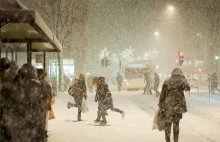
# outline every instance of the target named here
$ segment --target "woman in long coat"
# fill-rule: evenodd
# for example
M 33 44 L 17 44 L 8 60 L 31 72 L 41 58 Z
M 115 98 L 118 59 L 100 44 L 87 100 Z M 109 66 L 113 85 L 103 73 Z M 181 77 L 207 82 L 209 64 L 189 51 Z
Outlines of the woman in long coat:
M 187 112 L 186 102 L 185 100 L 184 91 L 190 91 L 190 87 L 187 80 L 185 78 L 180 68 L 175 68 L 172 72 L 171 77 L 164 82 L 162 89 L 161 95 L 159 101 L 159 107 L 163 112 L 164 110 L 165 124 L 165 134 L 166 142 L 170 142 L 171 126 L 173 122 L 173 124 L 174 142 L 178 142 L 179 131 L 179 127 L 180 119 L 182 119 L 182 114 L 186 112 Z

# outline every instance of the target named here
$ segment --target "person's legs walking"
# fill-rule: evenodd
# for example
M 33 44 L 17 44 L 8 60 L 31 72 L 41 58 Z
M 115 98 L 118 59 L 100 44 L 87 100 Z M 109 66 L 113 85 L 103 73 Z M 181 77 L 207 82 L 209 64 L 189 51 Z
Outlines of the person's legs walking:
M 81 108 L 79 106 L 78 111 L 77 121 L 82 121 L 81 116 Z
M 170 142 L 171 126 L 173 124 L 170 122 L 166 122 L 165 127 L 165 136 L 166 142 Z
M 173 130 L 174 138 L 174 142 L 178 142 L 179 132 L 179 127 L 180 119 L 176 120 L 173 124 Z
M 100 101 L 98 101 L 98 105 L 97 118 L 95 121 L 96 122 L 100 122 L 101 118 L 101 114 L 100 113 L 101 109 L 101 105 Z

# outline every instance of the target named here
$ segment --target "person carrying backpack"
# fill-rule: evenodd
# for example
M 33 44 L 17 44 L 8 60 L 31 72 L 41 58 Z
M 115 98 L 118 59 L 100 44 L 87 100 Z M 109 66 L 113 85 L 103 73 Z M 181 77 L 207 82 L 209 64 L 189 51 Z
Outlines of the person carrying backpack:
M 190 91 L 190 86 L 184 75 L 180 68 L 175 68 L 172 72 L 171 77 L 165 81 L 162 87 L 162 91 L 160 97 L 158 106 L 163 113 L 164 114 L 165 128 L 165 136 L 166 142 L 170 142 L 171 126 L 173 122 L 173 124 L 174 142 L 178 142 L 179 132 L 179 127 L 180 119 L 182 119 L 182 117 L 183 113 L 187 112 L 186 99 L 185 101 L 184 91 Z
M 71 107 L 76 107 L 78 108 L 78 112 L 77 121 L 82 121 L 81 116 L 81 108 L 83 100 L 83 97 L 86 101 L 87 97 L 86 86 L 85 79 L 85 75 L 81 74 L 80 73 L 79 79 L 76 79 L 74 84 L 69 88 L 68 92 L 72 97 L 73 95 L 75 103 L 68 102 L 67 106 L 70 110 Z

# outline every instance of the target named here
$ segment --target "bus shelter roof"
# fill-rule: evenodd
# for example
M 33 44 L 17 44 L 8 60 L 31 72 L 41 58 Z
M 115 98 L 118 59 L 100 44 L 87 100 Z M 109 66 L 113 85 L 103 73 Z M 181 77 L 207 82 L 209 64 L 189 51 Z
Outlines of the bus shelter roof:
M 59 41 L 58 40 L 45 23 L 43 19 L 41 17 L 36 10 L 16 9 L 5 9 L 1 8 L 0 11 L 0 19 L 1 23 L 0 32 L 0 39 L 2 43 L 22 43 L 23 46 L 16 47 L 10 46 L 13 48 L 17 48 L 17 51 L 25 51 L 27 46 L 26 47 L 24 43 L 31 43 L 32 45 L 32 51 L 39 52 L 60 52 L 62 51 L 62 47 Z

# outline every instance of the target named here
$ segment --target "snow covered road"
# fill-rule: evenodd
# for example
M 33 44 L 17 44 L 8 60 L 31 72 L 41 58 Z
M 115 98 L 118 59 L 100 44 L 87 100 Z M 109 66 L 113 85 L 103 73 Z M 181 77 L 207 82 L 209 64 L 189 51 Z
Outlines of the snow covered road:
M 56 99 L 56 103 L 54 106 L 54 110 L 56 115 L 56 119 L 49 121 L 49 142 L 72 142 L 76 141 L 85 142 L 124 142 L 122 141 L 131 142 L 164 142 L 164 132 L 160 132 L 157 130 L 152 131 L 152 124 L 154 112 L 155 107 L 158 102 L 156 97 L 150 96 L 141 96 L 139 91 L 130 92 L 126 92 L 126 91 L 121 93 L 113 92 L 113 96 L 114 102 L 115 107 L 122 109 L 126 112 L 125 119 L 123 120 L 120 114 L 114 112 L 108 111 L 109 115 L 107 116 L 108 124 L 107 126 L 100 126 L 94 123 L 95 118 L 96 120 L 97 105 L 94 101 L 94 94 L 89 94 L 88 98 L 89 112 L 81 116 L 84 121 L 80 122 L 76 122 L 77 112 L 76 108 L 67 109 L 67 102 L 74 100 L 66 93 L 60 93 Z M 180 142 L 220 142 L 220 136 L 218 135 L 220 131 L 220 123 L 219 110 L 217 115 L 218 116 L 213 115 L 214 119 L 210 119 L 204 111 L 197 110 L 202 108 L 194 103 L 189 105 L 189 113 L 185 114 L 180 127 Z M 206 108 L 213 108 L 212 104 Z M 217 110 L 220 108 L 219 105 L 213 105 L 219 107 Z

